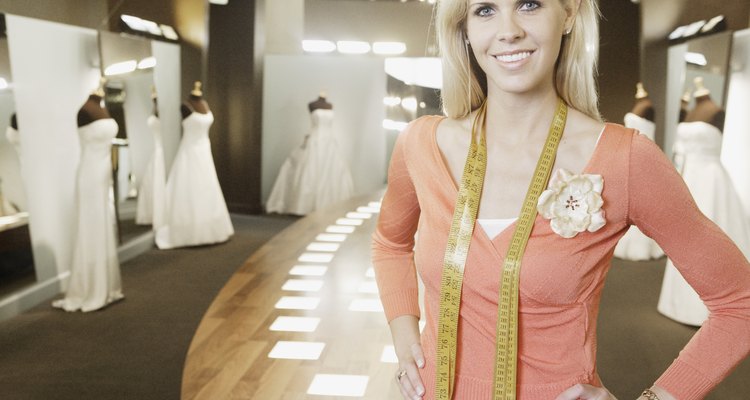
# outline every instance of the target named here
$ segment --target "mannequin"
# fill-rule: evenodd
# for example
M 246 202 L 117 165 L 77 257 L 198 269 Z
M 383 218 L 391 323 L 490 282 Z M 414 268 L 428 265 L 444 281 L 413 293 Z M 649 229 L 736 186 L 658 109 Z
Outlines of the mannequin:
M 103 107 L 102 102 L 105 95 L 104 89 L 104 85 L 106 82 L 106 78 L 101 78 L 99 86 L 88 98 L 79 111 L 78 116 L 77 114 L 78 128 L 89 124 L 97 120 L 111 118 L 109 113 L 105 107 Z
M 690 101 L 691 97 L 691 93 L 688 91 L 686 91 L 681 98 L 680 107 L 679 121 L 677 122 L 684 122 L 686 118 L 688 111 L 688 105 Z
M 194 85 L 194 89 L 190 93 L 190 95 L 183 105 L 181 107 L 181 111 L 183 119 L 187 118 L 191 113 L 196 112 L 202 114 L 208 114 L 210 110 L 206 101 L 203 99 L 202 84 L 200 81 L 196 81 Z
M 157 98 L 158 98 L 157 94 L 156 89 L 153 85 L 152 87 L 151 97 L 153 104 L 153 110 L 152 112 L 154 116 L 159 117 L 158 110 L 158 103 Z
M 157 247 L 161 249 L 212 244 L 226 241 L 235 233 L 216 172 L 209 137 L 209 131 L 214 121 L 214 117 L 202 95 L 201 82 L 195 82 L 195 86 L 186 102 L 181 107 L 183 118 L 182 122 L 183 134 L 169 174 L 166 181 L 163 224 L 159 225 L 155 214 L 156 241 Z
M 723 131 L 725 112 L 711 99 L 709 90 L 703 86 L 703 77 L 696 77 L 694 80 L 696 91 L 692 93 L 695 98 L 696 106 L 686 114 L 685 122 L 691 122 L 700 121 L 708 123 L 718 128 L 720 132 Z
M 75 311 L 87 312 L 97 310 L 123 298 L 115 232 L 116 220 L 111 197 L 113 159 L 111 149 L 112 139 L 116 137 L 119 128 L 116 122 L 102 106 L 104 79 L 102 79 L 97 90 L 92 93 L 82 106 L 78 114 L 78 136 L 82 150 L 74 184 L 76 192 L 74 214 L 74 226 L 69 227 L 73 240 L 72 257 L 70 261 L 70 276 L 66 293 L 64 298 L 53 302 L 53 306 L 70 312 Z
M 655 116 L 655 112 L 651 101 L 641 82 L 637 83 L 637 89 L 635 97 L 636 101 L 631 112 L 632 113 L 638 116 L 646 119 L 654 123 Z
M 333 108 L 332 104 L 327 101 L 327 95 L 325 91 L 321 91 L 318 98 L 312 102 L 308 104 L 309 111 L 312 112 L 318 109 L 332 110 Z
M 153 229 L 156 230 L 163 225 L 166 202 L 166 177 L 164 155 L 161 134 L 161 122 L 158 115 L 157 100 L 157 95 L 155 87 L 152 87 L 153 112 L 147 119 L 147 125 L 152 135 L 154 148 L 150 159 L 142 178 L 140 186 L 140 192 L 137 199 L 136 220 L 136 224 L 143 225 L 152 225 Z
M 282 165 L 265 206 L 267 212 L 300 215 L 304 215 L 350 198 L 354 193 L 353 182 L 349 167 L 346 162 L 347 158 L 337 143 L 334 131 L 334 113 L 332 104 L 328 102 L 325 92 L 320 92 L 319 97 L 308 104 L 311 121 L 311 127 L 301 146 L 294 149 Z

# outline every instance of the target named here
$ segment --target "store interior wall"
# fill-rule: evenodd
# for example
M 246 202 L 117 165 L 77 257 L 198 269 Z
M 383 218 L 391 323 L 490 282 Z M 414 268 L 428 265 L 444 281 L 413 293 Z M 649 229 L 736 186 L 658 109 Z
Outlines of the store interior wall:
M 356 40 L 372 42 L 381 41 L 398 41 L 406 43 L 407 51 L 401 56 L 414 57 L 435 56 L 437 52 L 434 46 L 434 28 L 431 22 L 434 6 L 426 2 L 412 2 L 404 3 L 398 2 L 366 1 L 314 0 L 306 0 L 305 5 L 305 20 L 304 31 L 305 39 L 338 40 Z
M 0 0 L 0 11 L 14 15 L 30 17 L 39 19 L 95 29 L 107 29 L 108 4 L 106 1 L 96 0 Z
M 750 158 L 747 153 L 750 149 L 750 133 L 748 127 L 750 127 L 750 114 L 748 110 L 750 103 L 750 28 L 734 33 L 730 64 L 730 71 L 724 135 L 721 157 L 722 163 L 727 167 L 727 171 L 730 176 L 743 204 L 746 215 L 750 216 Z
M 122 14 L 131 15 L 164 24 L 173 26 L 180 36 L 181 55 L 182 59 L 181 68 L 181 91 L 183 96 L 187 96 L 196 80 L 206 81 L 206 53 L 208 46 L 208 2 L 204 0 L 161 0 L 157 1 L 149 0 L 107 0 L 109 21 L 108 28 L 114 32 L 122 31 L 119 18 Z
M 214 114 L 215 122 L 211 129 L 211 144 L 218 177 L 230 212 L 241 213 L 261 213 L 261 148 L 263 83 L 263 57 L 265 49 L 265 0 L 249 1 L 232 1 L 225 5 L 210 5 L 210 35 L 211 41 L 208 53 L 207 87 L 204 94 Z
M 383 58 L 365 56 L 308 55 L 268 55 L 266 59 L 264 79 L 262 172 L 263 170 L 263 200 L 267 200 L 282 164 L 292 151 L 303 145 L 306 135 L 310 133 L 311 124 L 308 103 L 315 100 L 323 90 L 334 109 L 333 132 L 340 153 L 351 170 L 355 194 L 366 194 L 380 189 L 385 181 L 386 165 L 386 136 L 381 124 L 386 114 L 383 99 L 386 94 L 386 78 Z

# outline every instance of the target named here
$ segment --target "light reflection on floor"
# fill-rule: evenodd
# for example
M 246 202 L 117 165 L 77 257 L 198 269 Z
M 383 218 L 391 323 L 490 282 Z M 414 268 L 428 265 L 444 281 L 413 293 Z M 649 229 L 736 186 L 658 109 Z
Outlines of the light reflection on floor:
M 310 317 L 295 317 L 279 316 L 274 322 L 269 329 L 272 331 L 295 332 L 315 332 L 320 322 L 320 318 Z
M 278 341 L 267 357 L 272 358 L 284 359 L 307 360 L 318 360 L 325 346 L 325 343 L 313 342 L 302 342 Z
M 369 376 L 353 375 L 340 375 L 318 374 L 314 378 L 307 391 L 308 394 L 313 395 L 335 396 L 356 397 L 363 397 L 366 391 L 367 385 L 369 380 Z
M 295 265 L 289 272 L 290 275 L 301 276 L 322 276 L 326 274 L 328 267 L 324 266 L 312 265 Z
M 296 310 L 315 310 L 318 306 L 320 302 L 320 298 L 316 297 L 307 297 L 285 296 L 280 299 L 275 305 L 275 309 Z
M 308 251 L 333 252 L 336 252 L 340 246 L 338 243 L 329 243 L 313 242 L 308 245 L 306 249 Z
M 323 263 L 327 263 L 333 260 L 334 255 L 329 253 L 304 253 L 298 257 L 298 261 L 303 262 Z
M 329 233 L 340 233 L 347 234 L 352 233 L 355 231 L 355 227 L 353 226 L 332 225 L 327 227 L 326 232 Z
M 315 292 L 320 291 L 325 282 L 321 280 L 308 280 L 290 279 L 282 286 L 282 290 L 289 291 L 294 291 Z

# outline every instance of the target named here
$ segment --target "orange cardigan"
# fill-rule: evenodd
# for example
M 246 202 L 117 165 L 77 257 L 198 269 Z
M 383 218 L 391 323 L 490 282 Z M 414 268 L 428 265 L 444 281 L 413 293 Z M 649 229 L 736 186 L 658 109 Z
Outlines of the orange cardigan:
M 518 400 L 550 400 L 575 383 L 600 384 L 596 369 L 596 323 L 601 294 L 615 245 L 632 223 L 656 240 L 708 306 L 712 314 L 656 383 L 681 400 L 701 399 L 750 352 L 750 264 L 733 242 L 712 222 L 699 211 L 680 175 L 656 145 L 635 131 L 608 123 L 583 173 L 601 174 L 604 179 L 603 198 L 607 224 L 595 233 L 585 232 L 567 240 L 552 232 L 549 221 L 538 215 L 522 262 L 519 299 Z M 426 326 L 421 338 L 427 366 L 420 372 L 426 387 L 425 400 L 434 398 L 436 334 L 442 264 L 457 193 L 449 172 L 442 159 L 434 134 L 441 117 L 431 116 L 413 121 L 397 139 L 390 165 L 387 188 L 372 245 L 372 257 L 381 298 L 388 321 L 402 315 L 419 315 L 417 270 L 424 283 Z M 498 294 L 501 269 L 515 223 L 491 240 L 479 226 L 474 231 L 465 270 L 460 312 L 455 399 L 491 399 Z

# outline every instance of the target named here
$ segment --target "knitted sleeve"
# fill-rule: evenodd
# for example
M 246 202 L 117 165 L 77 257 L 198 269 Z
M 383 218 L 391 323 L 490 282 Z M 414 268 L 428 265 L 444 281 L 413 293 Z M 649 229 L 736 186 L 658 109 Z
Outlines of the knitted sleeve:
M 671 163 L 656 145 L 642 135 L 634 135 L 631 146 L 628 179 L 628 219 L 645 233 L 657 241 L 689 284 L 695 289 L 710 311 L 710 316 L 656 383 L 681 400 L 702 399 L 750 353 L 750 265 L 741 251 L 721 229 L 700 212 L 683 180 Z
M 388 185 L 382 203 L 376 230 L 373 235 L 372 246 L 372 260 L 382 304 L 388 321 L 402 315 L 411 315 L 420 316 L 416 270 L 413 259 L 414 238 L 420 215 L 420 208 L 411 175 L 407 163 L 407 145 L 409 132 L 418 129 L 414 121 L 399 136 L 394 147 L 388 174 Z

